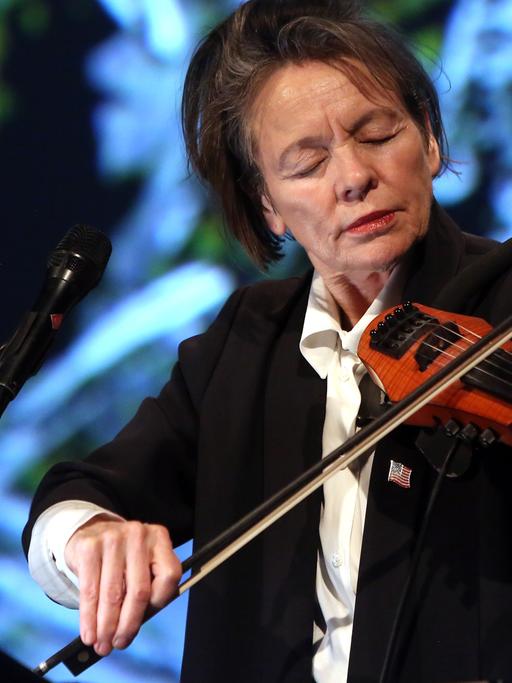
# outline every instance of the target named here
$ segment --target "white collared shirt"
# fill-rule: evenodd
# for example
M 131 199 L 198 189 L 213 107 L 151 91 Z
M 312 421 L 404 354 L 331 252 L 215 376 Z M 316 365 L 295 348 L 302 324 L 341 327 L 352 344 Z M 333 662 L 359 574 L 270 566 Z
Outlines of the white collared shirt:
M 356 461 L 350 466 L 331 477 L 324 485 L 324 497 L 319 530 L 321 546 L 317 562 L 316 593 L 321 616 L 313 626 L 315 650 L 313 661 L 313 675 L 317 683 L 344 683 L 347 679 L 364 521 L 373 455 L 363 461 Z M 389 307 L 398 303 L 403 281 L 402 270 L 396 269 L 381 292 L 352 330 L 343 330 L 340 324 L 338 307 L 319 274 L 315 273 L 311 287 L 300 345 L 301 353 L 321 378 L 327 380 L 326 407 L 322 444 L 323 458 L 355 433 L 361 397 L 358 385 L 366 371 L 357 354 L 357 347 L 362 334 L 374 317 Z

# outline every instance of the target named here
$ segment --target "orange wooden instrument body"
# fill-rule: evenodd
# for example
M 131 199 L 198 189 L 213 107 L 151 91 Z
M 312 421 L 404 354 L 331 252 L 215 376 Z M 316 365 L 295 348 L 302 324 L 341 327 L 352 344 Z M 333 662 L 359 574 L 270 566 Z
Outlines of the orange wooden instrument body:
M 397 309 L 390 309 L 375 318 L 363 333 L 358 349 L 358 354 L 372 376 L 383 389 L 391 402 L 396 403 L 409 394 L 450 360 L 492 329 L 490 325 L 483 319 L 441 311 L 419 304 L 412 304 L 422 313 L 427 314 L 438 320 L 438 325 L 443 326 L 455 323 L 460 331 L 461 336 L 442 353 L 424 370 L 420 369 L 416 355 L 423 342 L 428 339 L 435 326 L 427 324 L 417 338 L 399 359 L 394 358 L 381 350 L 371 347 L 371 331 L 376 329 L 379 322 L 386 326 L 386 321 Z M 440 393 L 437 397 L 414 415 L 407 423 L 418 426 L 435 426 L 440 423 L 444 424 L 451 418 L 464 424 L 472 423 L 482 429 L 490 428 L 498 435 L 503 443 L 512 446 L 512 403 L 489 393 L 479 388 L 469 387 L 458 380 Z M 502 347 L 503 351 L 512 352 L 512 341 Z M 512 355 L 510 361 L 510 377 L 512 381 Z M 496 372 L 498 376 L 502 371 L 497 367 Z

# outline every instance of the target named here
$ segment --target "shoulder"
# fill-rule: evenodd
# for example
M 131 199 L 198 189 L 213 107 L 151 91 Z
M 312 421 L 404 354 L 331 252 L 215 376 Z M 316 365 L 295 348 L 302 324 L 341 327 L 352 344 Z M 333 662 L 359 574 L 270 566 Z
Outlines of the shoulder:
M 231 295 L 234 300 L 238 301 L 243 310 L 247 310 L 265 317 L 278 315 L 285 312 L 301 295 L 305 290 L 309 291 L 313 271 L 309 271 L 303 275 L 280 280 L 263 280 L 237 290 Z
M 510 292 L 512 288 L 512 239 L 502 243 L 491 239 L 465 233 L 461 233 L 464 245 L 463 267 L 458 275 L 450 285 L 451 290 L 458 290 L 458 298 L 465 301 L 464 307 L 469 311 L 487 319 L 492 324 L 496 324 L 512 312 L 512 301 L 510 297 Z
M 512 240 L 503 243 L 484 237 L 464 232 L 459 228 L 446 212 L 436 204 L 431 232 L 427 235 L 425 251 L 428 256 L 423 262 L 422 284 L 426 282 L 433 294 L 431 298 L 432 304 L 437 308 L 478 315 L 494 323 L 503 317 L 509 304 L 509 295 L 512 273 Z
M 279 280 L 266 280 L 237 289 L 230 296 L 217 316 L 205 332 L 185 340 L 180 344 L 178 358 L 180 367 L 189 384 L 189 388 L 194 395 L 199 396 L 220 363 L 233 368 L 261 356 L 289 324 L 290 320 L 303 319 L 305 313 L 312 273 L 309 272 L 302 276 Z
M 311 281 L 312 271 L 301 276 L 280 280 L 264 280 L 235 290 L 228 299 L 208 329 L 205 334 L 213 334 L 220 335 L 227 334 L 232 327 L 239 325 L 271 325 L 282 319 L 286 319 L 291 309 L 301 305 L 303 299 L 307 302 L 307 297 Z
M 489 252 L 499 246 L 500 242 L 489 238 L 461 231 L 461 234 L 464 253 L 471 258 L 481 256 Z

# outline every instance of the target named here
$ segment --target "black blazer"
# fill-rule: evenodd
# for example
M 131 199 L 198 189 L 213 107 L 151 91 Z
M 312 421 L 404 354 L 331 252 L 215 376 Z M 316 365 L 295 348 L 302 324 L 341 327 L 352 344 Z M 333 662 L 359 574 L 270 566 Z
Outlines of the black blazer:
M 128 517 L 167 525 L 176 545 L 193 536 L 198 548 L 320 458 L 325 404 L 325 386 L 298 351 L 311 275 L 302 277 L 258 284 L 235 292 L 208 331 L 183 343 L 172 376 L 157 399 L 145 399 L 135 417 L 112 442 L 95 451 L 85 462 L 57 464 L 45 477 L 36 494 L 23 540 L 27 548 L 33 522 L 47 506 L 70 497 L 89 500 Z M 476 460 L 466 476 L 445 482 L 432 522 L 414 591 L 412 616 L 408 623 L 404 649 L 399 654 L 402 673 L 394 679 L 416 683 L 512 675 L 512 543 L 511 509 L 512 461 L 506 449 L 498 448 Z M 311 680 L 312 628 L 315 612 L 315 576 L 321 494 L 305 501 L 191 591 L 182 679 L 186 683 L 215 683 L 219 682 L 304 683 Z M 360 570 L 349 678 L 354 683 L 377 681 L 391 622 L 425 501 L 434 478 L 430 467 L 411 447 L 417 430 L 402 427 L 378 447 L 372 472 Z M 456 275 L 491 251 L 495 243 L 462 233 L 435 205 L 429 232 L 415 251 L 416 265 L 404 297 L 430 304 Z M 456 304 L 460 311 L 478 314 L 495 324 L 511 310 L 511 270 L 486 266 L 476 291 L 464 294 Z M 386 483 L 390 457 L 413 468 L 412 487 L 408 491 Z

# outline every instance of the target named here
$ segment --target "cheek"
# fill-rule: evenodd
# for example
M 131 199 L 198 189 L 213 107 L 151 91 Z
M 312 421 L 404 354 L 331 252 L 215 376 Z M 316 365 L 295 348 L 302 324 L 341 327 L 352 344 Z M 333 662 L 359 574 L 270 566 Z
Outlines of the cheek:
M 413 154 L 408 150 L 403 150 L 390 161 L 390 168 L 397 169 L 392 182 L 405 199 L 415 203 L 430 203 L 430 199 L 432 192 L 432 176 L 426 152 L 422 149 Z
M 422 137 L 417 143 L 415 147 L 415 153 L 409 153 L 409 165 L 411 170 L 415 172 L 415 177 L 421 182 L 426 183 L 431 185 L 433 172 L 431 166 L 431 162 L 428 149 L 424 146 L 426 145 Z M 403 164 L 407 163 L 406 159 L 407 155 L 405 154 Z
M 294 225 L 300 226 L 306 224 L 311 224 L 321 220 L 328 212 L 328 202 L 327 193 L 324 186 L 319 183 L 301 182 L 296 184 L 290 183 L 286 188 L 282 188 L 272 196 L 275 205 L 280 214 L 287 223 L 289 228 L 293 231 Z

